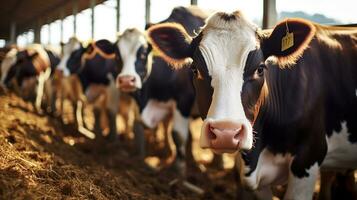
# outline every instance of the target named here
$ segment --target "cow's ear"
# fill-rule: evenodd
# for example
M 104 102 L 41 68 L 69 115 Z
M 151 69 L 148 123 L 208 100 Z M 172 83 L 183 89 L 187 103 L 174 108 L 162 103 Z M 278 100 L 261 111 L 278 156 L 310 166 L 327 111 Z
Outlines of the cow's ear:
M 263 52 L 265 57 L 274 56 L 276 57 L 280 67 L 284 68 L 284 67 L 292 65 L 300 58 L 305 50 L 309 45 L 315 34 L 316 30 L 314 24 L 308 21 L 301 19 L 287 19 L 275 25 L 276 26 L 269 36 L 264 37 L 262 40 L 262 46 Z
M 183 27 L 182 25 L 175 23 L 164 23 L 162 24 L 154 25 L 149 28 L 147 32 L 149 41 L 152 45 L 154 50 L 168 63 L 176 68 L 179 68 L 188 63 L 189 59 L 192 55 L 192 51 L 190 46 L 192 39 Z

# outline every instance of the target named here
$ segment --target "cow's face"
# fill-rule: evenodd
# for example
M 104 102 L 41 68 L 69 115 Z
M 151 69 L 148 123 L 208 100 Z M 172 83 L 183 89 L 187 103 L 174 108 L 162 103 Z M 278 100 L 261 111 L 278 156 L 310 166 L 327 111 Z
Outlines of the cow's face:
M 57 68 L 65 72 L 66 74 L 73 73 L 77 72 L 81 65 L 81 58 L 84 53 L 87 50 L 82 45 L 80 41 L 75 38 L 71 38 L 68 43 L 63 46 L 63 55 L 61 60 Z
M 119 89 L 125 92 L 133 92 L 142 87 L 143 82 L 150 72 L 151 63 L 150 48 L 145 38 L 145 34 L 134 28 L 125 30 L 123 34 L 119 36 L 117 44 L 119 52 L 119 56 L 123 64 L 123 66 L 117 78 L 117 85 Z
M 192 40 L 182 27 L 176 24 L 165 24 L 154 26 L 148 30 L 148 36 L 154 48 L 158 50 L 162 57 L 173 66 L 179 67 L 191 60 L 190 66 L 196 75 L 194 82 L 200 111 L 204 121 L 201 132 L 200 145 L 204 148 L 210 148 L 216 153 L 233 152 L 239 149 L 251 149 L 253 144 L 253 130 L 252 126 L 258 114 L 263 101 L 268 93 L 265 79 L 268 68 L 264 61 L 270 56 L 275 56 L 279 61 L 288 63 L 288 58 L 297 58 L 302 50 L 300 43 L 307 45 L 306 40 L 296 39 L 296 50 L 289 49 L 289 53 L 284 54 L 280 53 L 280 48 L 263 47 L 264 43 L 271 44 L 286 33 L 285 24 L 277 26 L 269 38 L 262 39 L 258 33 L 256 27 L 249 22 L 237 11 L 232 14 L 222 13 L 217 13 L 209 19 L 199 35 Z M 312 36 L 307 34 L 311 40 Z

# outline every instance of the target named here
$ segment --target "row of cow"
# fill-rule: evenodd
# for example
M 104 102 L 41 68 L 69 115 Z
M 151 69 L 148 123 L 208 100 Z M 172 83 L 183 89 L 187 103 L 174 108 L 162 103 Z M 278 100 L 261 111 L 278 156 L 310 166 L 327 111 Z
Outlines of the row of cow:
M 101 134 L 99 119 L 101 113 L 106 113 L 109 120 L 109 136 L 115 139 L 119 97 L 127 93 L 133 98 L 138 108 L 134 132 L 140 154 L 144 156 L 144 137 L 142 133 L 143 125 L 149 128 L 154 128 L 168 117 L 172 116 L 173 126 L 172 137 L 176 147 L 176 159 L 174 164 L 183 176 L 185 172 L 186 147 L 189 135 L 189 117 L 201 117 L 204 121 L 201 132 L 200 147 L 212 149 L 215 153 L 229 153 L 240 151 L 241 159 L 236 163 L 244 187 L 253 190 L 259 199 L 272 199 L 272 186 L 287 184 L 284 199 L 312 199 L 314 188 L 320 170 L 339 171 L 354 170 L 357 166 L 357 116 L 357 28 L 353 27 L 332 27 L 319 25 L 302 19 L 288 19 L 280 23 L 272 30 L 261 30 L 237 11 L 233 13 L 216 12 L 212 15 L 196 7 L 179 7 L 174 9 L 167 19 L 157 24 L 148 24 L 146 33 L 133 29 L 128 29 L 122 33 L 114 44 L 106 40 L 100 40 L 85 46 L 73 37 L 64 47 L 61 60 L 52 52 L 37 45 L 32 46 L 23 51 L 11 50 L 3 61 L 1 83 L 7 86 L 14 85 L 19 88 L 26 86 L 27 77 L 38 77 L 37 96 L 35 102 L 36 108 L 40 110 L 43 93 L 47 94 L 46 99 L 50 111 L 55 111 L 54 100 L 58 98 L 71 100 L 76 111 L 77 124 L 81 132 L 90 137 L 94 137 L 83 125 L 83 105 L 90 103 L 94 105 L 95 125 L 94 132 Z M 46 89 L 46 80 L 50 80 L 57 85 L 56 90 Z M 61 71 L 63 77 L 56 76 L 55 70 Z M 197 101 L 198 113 L 193 112 Z

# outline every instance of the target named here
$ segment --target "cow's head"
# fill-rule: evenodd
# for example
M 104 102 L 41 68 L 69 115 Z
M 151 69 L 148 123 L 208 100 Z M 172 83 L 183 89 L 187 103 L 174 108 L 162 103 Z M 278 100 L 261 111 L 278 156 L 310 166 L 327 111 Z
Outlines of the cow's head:
M 64 44 L 62 48 L 63 55 L 61 60 L 58 66 L 58 69 L 64 71 L 65 74 L 74 73 L 80 68 L 81 64 L 81 58 L 82 56 L 86 51 L 87 50 L 77 38 L 73 37 L 67 42 L 69 43 Z
M 137 90 L 141 88 L 144 80 L 149 75 L 151 66 L 151 57 L 149 54 L 152 47 L 148 44 L 144 34 L 135 28 L 131 28 L 124 31 L 122 35 L 119 36 L 117 43 L 118 48 L 119 52 L 119 59 L 121 59 L 123 66 L 121 71 L 117 77 L 117 85 L 122 91 L 127 92 L 132 92 Z
M 153 26 L 148 31 L 149 41 L 165 60 L 177 68 L 187 65 L 191 67 L 195 75 L 194 84 L 196 91 L 197 99 L 201 115 L 204 120 L 203 126 L 201 131 L 200 144 L 202 148 L 210 148 L 215 152 L 233 152 L 239 149 L 252 149 L 254 137 L 252 126 L 258 114 L 263 101 L 268 93 L 265 78 L 266 73 L 269 68 L 266 63 L 268 57 L 275 58 L 281 67 L 293 64 L 308 45 L 314 35 L 315 29 L 311 23 L 302 20 L 292 19 L 277 25 L 273 31 L 265 35 L 257 29 L 255 25 L 246 20 L 239 11 L 230 14 L 219 12 L 210 17 L 200 33 L 197 37 L 191 38 L 181 25 L 169 23 Z M 282 52 L 281 41 L 287 30 L 287 23 L 289 31 L 294 33 L 294 45 Z

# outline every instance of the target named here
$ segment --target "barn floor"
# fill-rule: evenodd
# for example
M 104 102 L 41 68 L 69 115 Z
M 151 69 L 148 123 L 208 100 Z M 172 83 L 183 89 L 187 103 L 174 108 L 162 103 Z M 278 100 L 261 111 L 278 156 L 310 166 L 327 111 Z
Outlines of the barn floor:
M 234 199 L 235 192 L 233 176 L 231 170 L 215 170 L 207 168 L 202 164 L 198 167 L 189 170 L 188 180 L 206 191 L 203 195 L 199 195 L 180 185 L 170 186 L 169 184 L 175 177 L 175 173 L 168 169 L 157 171 L 149 167 L 131 154 L 133 147 L 132 142 L 121 143 L 87 139 L 74 130 L 72 126 L 63 126 L 58 119 L 46 116 L 42 116 L 35 113 L 31 104 L 25 102 L 16 96 L 11 94 L 0 96 L 0 199 Z M 155 157 L 151 157 L 151 163 L 155 163 Z M 152 155 L 163 150 L 156 149 Z M 201 160 L 209 159 L 209 154 Z M 198 151 L 193 155 L 201 155 Z

